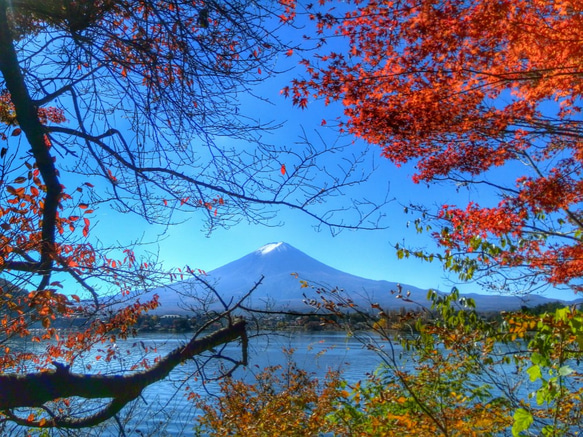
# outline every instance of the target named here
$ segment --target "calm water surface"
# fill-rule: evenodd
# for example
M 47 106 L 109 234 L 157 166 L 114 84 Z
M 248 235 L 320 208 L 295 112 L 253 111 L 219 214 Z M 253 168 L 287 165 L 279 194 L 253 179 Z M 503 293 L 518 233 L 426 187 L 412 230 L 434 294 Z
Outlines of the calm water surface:
M 198 414 L 193 402 L 187 400 L 185 395 L 187 386 L 206 400 L 212 400 L 219 392 L 219 384 L 214 378 L 219 374 L 217 355 L 239 359 L 241 355 L 240 346 L 235 342 L 177 367 L 168 378 L 152 385 L 145 390 L 140 398 L 124 408 L 119 416 L 119 422 L 112 420 L 97 428 L 81 431 L 59 432 L 49 435 L 80 436 L 138 436 L 143 437 L 194 436 L 193 428 Z M 289 359 L 284 350 L 293 350 L 293 360 L 299 368 L 303 369 L 322 380 L 329 370 L 340 371 L 343 379 L 350 384 L 366 379 L 367 375 L 375 371 L 381 362 L 379 354 L 364 344 L 373 345 L 395 353 L 395 361 L 405 368 L 412 365 L 400 345 L 393 343 L 394 351 L 387 342 L 375 342 L 375 338 L 360 333 L 361 338 L 348 337 L 345 332 L 271 333 L 251 338 L 249 348 L 249 367 L 237 369 L 233 376 L 254 383 L 255 376 L 267 366 L 285 365 Z M 95 360 L 95 355 L 104 353 L 96 350 L 95 354 L 75 363 L 74 372 L 86 372 L 85 366 L 90 363 L 93 372 L 99 371 L 105 374 L 131 373 L 130 367 L 144 358 L 144 348 L 158 350 L 148 357 L 153 360 L 155 356 L 162 356 L 188 341 L 187 335 L 161 333 L 142 334 L 118 345 L 121 359 L 107 364 L 100 360 Z M 495 377 L 501 381 L 507 381 L 510 387 L 518 376 L 513 365 L 501 366 Z M 26 436 L 25 429 L 16 427 L 2 430 L 1 436 Z M 87 416 L 99 408 L 84 400 L 79 405 Z M 533 386 L 522 386 L 520 395 L 525 399 Z M 21 347 L 34 348 L 36 344 L 22 344 Z M 492 384 L 493 380 L 484 380 L 480 382 Z M 228 366 L 228 361 L 222 360 L 223 365 Z M 31 435 L 45 436 L 38 432 Z
M 186 401 L 185 390 L 188 386 L 204 398 L 210 399 L 218 393 L 218 382 L 212 379 L 218 375 L 217 357 L 206 356 L 177 367 L 166 380 L 154 384 L 146 389 L 140 398 L 121 411 L 119 424 L 112 420 L 103 426 L 90 430 L 63 432 L 54 435 L 80 436 L 192 436 L 197 413 L 192 401 Z M 250 340 L 249 353 L 249 367 L 237 369 L 234 376 L 252 382 L 256 374 L 268 366 L 287 364 L 287 357 L 283 350 L 293 349 L 293 361 L 301 368 L 311 373 L 314 377 L 323 378 L 329 370 L 339 370 L 348 382 L 355 382 L 366 378 L 367 373 L 373 372 L 381 361 L 377 354 L 363 346 L 362 342 L 347 336 L 345 332 L 317 332 L 313 333 L 273 333 L 254 337 Z M 149 356 L 163 355 L 188 341 L 188 335 L 160 333 L 142 334 L 125 342 L 118 342 L 121 359 L 108 364 L 94 359 L 95 355 L 104 353 L 96 351 L 94 355 L 76 363 L 72 370 L 76 372 L 86 372 L 85 365 L 91 364 L 92 372 L 100 371 L 105 374 L 130 372 L 130 367 L 143 358 L 144 347 L 157 349 L 157 353 Z M 240 347 L 236 342 L 212 353 L 237 358 L 241 356 Z M 2 432 L 7 436 L 26 436 L 24 428 L 15 427 Z M 81 407 L 91 412 L 91 404 L 84 401 Z M 20 346 L 34 349 L 34 343 Z
M 373 372 L 381 361 L 375 351 L 367 350 L 357 339 L 348 337 L 345 332 L 320 332 L 318 333 L 294 333 L 274 334 L 259 336 L 251 340 L 249 355 L 249 367 L 242 369 L 238 369 L 234 376 L 252 382 L 255 374 L 268 366 L 286 364 L 287 358 L 284 349 L 293 349 L 293 360 L 299 367 L 312 373 L 315 377 L 323 378 L 329 370 L 339 370 L 347 381 L 355 382 L 366 378 L 367 373 Z M 210 380 L 205 383 L 193 382 L 190 376 L 197 371 L 196 363 L 188 363 L 173 372 L 169 379 L 148 388 L 143 395 L 148 405 L 141 401 L 143 413 L 143 420 L 131 419 L 127 425 L 128 430 L 133 429 L 134 434 L 155 435 L 183 436 L 193 435 L 192 428 L 196 414 L 191 403 L 186 401 L 179 388 L 183 387 L 186 379 L 192 388 L 198 387 L 198 393 L 209 398 L 218 392 L 218 382 Z M 142 341 L 147 345 L 157 345 L 159 353 L 172 349 L 185 341 L 185 337 L 160 334 L 152 334 L 138 337 L 137 341 Z M 240 351 L 236 344 L 226 346 L 222 354 L 228 356 L 240 356 Z M 209 366 L 205 371 L 205 376 L 212 378 L 216 371 L 216 366 Z M 157 435 L 150 432 L 160 425 L 167 425 L 165 431 L 159 430 Z M 109 435 L 119 435 L 118 430 L 112 428 Z

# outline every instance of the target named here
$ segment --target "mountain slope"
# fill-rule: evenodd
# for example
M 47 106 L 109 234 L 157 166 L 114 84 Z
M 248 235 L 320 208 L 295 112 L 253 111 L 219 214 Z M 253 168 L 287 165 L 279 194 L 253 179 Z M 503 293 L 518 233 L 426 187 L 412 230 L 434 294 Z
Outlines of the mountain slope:
M 301 288 L 300 279 L 316 285 L 330 287 L 339 287 L 351 292 L 353 298 L 360 304 L 368 303 L 369 299 L 373 301 L 384 300 L 390 296 L 390 291 L 396 289 L 396 283 L 370 280 L 346 273 L 328 266 L 285 243 L 271 243 L 239 259 L 209 273 L 209 277 L 217 280 L 217 290 L 228 295 L 241 296 L 263 275 L 263 283 L 255 292 L 252 297 L 253 302 L 256 306 L 270 298 L 275 304 L 307 309 L 303 303 L 303 293 L 309 293 L 309 289 Z M 426 291 L 410 286 L 411 292 L 425 299 Z
M 316 296 L 312 288 L 302 288 L 300 280 L 304 280 L 313 285 L 330 288 L 337 287 L 346 291 L 356 304 L 364 308 L 369 308 L 371 302 L 376 302 L 386 309 L 396 309 L 413 305 L 397 298 L 391 292 L 397 290 L 397 282 L 371 280 L 340 271 L 320 262 L 288 244 L 282 242 L 268 244 L 241 258 L 209 272 L 204 278 L 208 283 L 212 284 L 226 302 L 235 302 L 247 293 L 263 275 L 262 285 L 257 288 L 246 305 L 261 309 L 267 305 L 273 308 L 287 308 L 299 310 L 309 310 L 304 301 L 304 292 L 308 298 Z M 161 313 L 179 313 L 186 311 L 180 307 L 180 300 L 188 301 L 183 296 L 193 294 L 201 298 L 205 293 L 202 286 L 194 280 L 188 280 L 152 291 L 159 294 L 162 305 L 156 312 Z M 494 311 L 518 309 L 523 305 L 533 306 L 553 300 L 534 295 L 523 298 L 505 296 L 472 294 L 467 296 L 474 299 L 480 311 Z M 427 291 L 410 285 L 403 284 L 403 292 L 411 292 L 409 300 L 426 305 Z

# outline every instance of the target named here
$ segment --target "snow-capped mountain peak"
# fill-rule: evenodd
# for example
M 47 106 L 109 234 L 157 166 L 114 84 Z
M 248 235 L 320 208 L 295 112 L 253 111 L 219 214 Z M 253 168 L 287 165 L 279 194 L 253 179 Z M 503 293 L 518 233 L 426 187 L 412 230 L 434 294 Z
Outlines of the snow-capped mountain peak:
M 263 246 L 256 250 L 256 252 L 262 255 L 264 255 L 274 250 L 283 246 L 285 244 L 282 242 L 278 242 L 276 243 L 270 243 Z

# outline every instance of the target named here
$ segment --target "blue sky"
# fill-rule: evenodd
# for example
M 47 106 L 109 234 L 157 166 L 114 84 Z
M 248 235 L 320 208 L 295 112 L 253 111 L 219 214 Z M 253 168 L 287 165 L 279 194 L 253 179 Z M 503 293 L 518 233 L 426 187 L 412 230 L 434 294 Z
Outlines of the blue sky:
M 410 181 L 415 169 L 410 165 L 398 168 L 380 156 L 380 148 L 370 147 L 368 159 L 377 163 L 378 169 L 369 181 L 350 194 L 354 197 L 371 198 L 383 198 L 388 186 L 390 196 L 396 199 L 385 208 L 387 229 L 372 231 L 344 231 L 334 237 L 328 229 L 314 230 L 315 220 L 297 211 L 279 210 L 277 220 L 282 226 L 265 226 L 242 223 L 227 230 L 218 228 L 208 237 L 204 231 L 203 217 L 196 214 L 183 223 L 171 226 L 164 234 L 162 228 L 149 225 L 141 218 L 110 213 L 103 209 L 99 211 L 92 233 L 107 242 L 140 239 L 149 243 L 141 249 L 157 254 L 167 268 L 188 266 L 209 271 L 250 253 L 266 243 L 284 241 L 313 257 L 335 268 L 370 279 L 384 279 L 423 288 L 434 288 L 449 291 L 457 279 L 446 274 L 437 262 L 429 264 L 413 259 L 398 260 L 393 247 L 394 243 L 404 243 L 410 246 L 423 248 L 432 244 L 428 234 L 418 235 L 406 223 L 413 218 L 404 214 L 402 205 L 417 203 L 437 207 L 443 204 L 466 203 L 470 200 L 486 200 L 489 196 L 473 189 L 457 192 L 454 187 L 443 185 L 415 185 Z M 268 142 L 283 146 L 293 145 L 305 131 L 311 140 L 318 143 L 320 135 L 329 145 L 338 140 L 338 133 L 331 127 L 321 125 L 322 119 L 333 120 L 341 111 L 339 105 L 324 106 L 321 102 L 311 102 L 306 111 L 293 107 L 290 100 L 284 98 L 279 92 L 293 76 L 302 72 L 299 68 L 270 78 L 255 92 L 271 102 L 260 101 L 247 95 L 240 96 L 241 111 L 265 122 L 284 123 L 284 127 L 265 135 Z M 346 205 L 349 201 L 348 197 L 330 199 L 328 207 L 332 209 Z M 550 291 L 547 295 L 568 300 L 576 297 L 569 291 Z M 281 71 L 291 68 L 297 60 L 282 57 L 277 66 Z M 482 292 L 477 284 L 456 284 L 462 292 Z M 346 153 L 362 150 L 365 146 L 357 141 Z
M 397 167 L 388 161 L 379 157 L 380 149 L 373 147 L 369 151 L 369 158 L 379 165 L 371 179 L 351 195 L 382 198 L 388 186 L 390 197 L 396 198 L 385 209 L 387 229 L 372 231 L 344 231 L 334 237 L 328 229 L 315 230 L 316 221 L 301 212 L 286 210 L 279 210 L 277 220 L 284 223 L 280 226 L 267 226 L 242 223 L 227 230 L 218 228 L 208 237 L 204 231 L 204 224 L 202 215 L 193 215 L 185 222 L 171 227 L 162 235 L 164 229 L 149 225 L 139 217 L 123 216 L 121 228 L 119 215 L 101 210 L 93 234 L 109 241 L 117 239 L 122 242 L 140 238 L 149 243 L 143 249 L 157 254 L 166 267 L 181 267 L 185 265 L 209 271 L 235 260 L 255 250 L 266 243 L 284 241 L 322 262 L 346 272 L 371 279 L 384 279 L 423 288 L 436 288 L 447 292 L 455 284 L 463 292 L 483 292 L 478 284 L 458 284 L 455 278 L 446 274 L 438 262 L 427 263 L 412 259 L 397 260 L 393 246 L 397 242 L 422 248 L 432 244 L 428 234 L 417 235 L 406 223 L 413 218 L 403 213 L 403 206 L 412 202 L 436 207 L 445 203 L 466 202 L 472 199 L 484 200 L 485 194 L 475 190 L 456 192 L 452 187 L 444 185 L 418 185 L 410 182 L 414 170 L 412 166 Z M 271 99 L 271 105 L 247 98 L 242 103 L 247 112 L 260 115 L 263 121 L 285 122 L 284 127 L 270 134 L 269 141 L 274 144 L 289 145 L 298 140 L 303 130 L 315 141 L 319 135 L 327 142 L 332 143 L 338 139 L 338 134 L 334 129 L 320 126 L 323 117 L 333 119 L 340 107 L 325 107 L 319 102 L 313 102 L 305 111 L 294 107 L 279 92 L 293 72 L 270 79 L 261 89 L 261 94 Z M 557 298 L 574 299 L 572 292 L 550 291 L 546 295 Z M 330 199 L 329 207 L 334 208 L 345 205 L 349 198 Z M 365 146 L 357 142 L 352 147 L 361 151 Z

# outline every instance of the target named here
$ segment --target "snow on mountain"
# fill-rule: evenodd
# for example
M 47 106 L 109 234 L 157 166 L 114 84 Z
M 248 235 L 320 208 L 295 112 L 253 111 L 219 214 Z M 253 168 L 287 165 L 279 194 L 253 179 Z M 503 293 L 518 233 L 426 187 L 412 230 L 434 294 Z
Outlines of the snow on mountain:
M 390 290 L 396 290 L 396 282 L 376 281 L 363 278 L 340 271 L 320 262 L 288 244 L 280 242 L 268 244 L 249 254 L 209 273 L 209 277 L 216 281 L 216 289 L 222 294 L 237 299 L 244 295 L 263 276 L 262 284 L 253 294 L 250 299 L 253 306 L 260 307 L 266 304 L 303 310 L 309 309 L 304 303 L 304 293 L 309 297 L 314 297 L 316 293 L 310 288 L 302 288 L 301 279 L 317 287 L 323 286 L 329 288 L 337 287 L 348 291 L 357 304 L 369 307 L 370 302 L 383 302 L 390 306 L 403 306 L 392 294 Z M 415 287 L 407 286 L 417 300 L 424 301 L 427 292 Z M 388 300 L 396 301 L 391 305 Z
M 409 307 L 413 305 L 397 298 L 393 292 L 397 289 L 397 282 L 371 280 L 343 272 L 326 265 L 284 242 L 276 242 L 267 244 L 241 258 L 209 272 L 203 279 L 212 284 L 225 302 L 235 302 L 243 296 L 263 277 L 262 283 L 249 298 L 246 305 L 258 308 L 286 308 L 298 310 L 310 310 L 304 302 L 304 292 L 309 299 L 317 294 L 311 287 L 303 288 L 300 280 L 306 281 L 311 285 L 343 289 L 360 307 L 369 308 L 372 302 L 378 303 L 385 308 L 394 308 Z M 189 302 L 184 296 L 194 294 L 200 297 L 204 295 L 204 291 L 200 284 L 193 280 L 188 280 L 152 291 L 159 294 L 162 305 L 156 312 L 161 313 L 174 313 L 185 312 L 181 307 L 180 301 Z M 476 301 L 477 308 L 485 311 L 518 309 L 523 305 L 534 305 L 551 300 L 538 296 L 529 296 L 526 301 L 516 297 L 474 294 L 470 296 Z M 428 291 L 406 284 L 402 284 L 403 293 L 410 292 L 409 300 L 427 305 L 426 296 Z
M 274 250 L 283 245 L 285 244 L 281 242 L 277 242 L 279 243 L 270 243 L 264 246 L 263 246 L 256 251 L 260 253 L 260 254 L 264 255 Z

